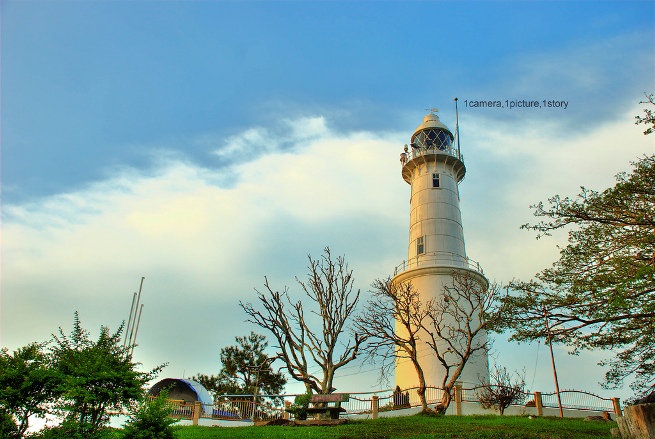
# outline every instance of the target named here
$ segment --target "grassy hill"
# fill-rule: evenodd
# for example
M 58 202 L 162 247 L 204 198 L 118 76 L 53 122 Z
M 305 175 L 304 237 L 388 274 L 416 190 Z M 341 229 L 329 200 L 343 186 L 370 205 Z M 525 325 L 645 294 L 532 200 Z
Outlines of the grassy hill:
M 438 417 L 417 415 L 413 416 L 372 420 L 352 421 L 344 425 L 328 427 L 291 426 L 264 426 L 237 428 L 199 427 L 178 427 L 176 436 L 180 439 L 350 439 L 394 439 L 398 438 L 431 439 L 590 439 L 611 438 L 610 429 L 617 426 L 614 422 L 588 421 L 581 419 L 543 417 L 539 418 L 500 416 L 444 416 Z

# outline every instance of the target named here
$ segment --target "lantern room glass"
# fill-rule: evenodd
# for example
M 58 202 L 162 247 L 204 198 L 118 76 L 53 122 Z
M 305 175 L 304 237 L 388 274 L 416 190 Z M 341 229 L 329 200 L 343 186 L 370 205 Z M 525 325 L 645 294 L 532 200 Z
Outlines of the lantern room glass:
M 411 142 L 413 148 L 423 148 L 445 150 L 450 148 L 452 141 L 452 135 L 447 131 L 439 129 L 424 129 L 417 133 L 416 133 Z

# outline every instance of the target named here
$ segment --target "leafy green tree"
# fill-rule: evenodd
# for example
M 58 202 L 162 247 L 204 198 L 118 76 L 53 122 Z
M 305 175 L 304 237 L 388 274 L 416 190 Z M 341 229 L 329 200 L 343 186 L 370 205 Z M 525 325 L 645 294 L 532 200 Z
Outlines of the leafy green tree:
M 60 397 L 57 404 L 58 411 L 65 419 L 65 424 L 70 428 L 76 429 L 81 437 L 89 438 L 96 437 L 102 427 L 108 424 L 111 412 L 118 413 L 142 396 L 144 385 L 155 376 L 164 366 L 158 367 L 147 373 L 139 372 L 130 354 L 131 346 L 123 346 L 121 342 L 122 325 L 115 333 L 111 333 L 107 327 L 101 325 L 99 338 L 95 342 L 89 338 L 90 333 L 82 328 L 77 311 L 71 335 L 66 335 L 61 327 L 58 335 L 53 334 L 54 344 L 51 349 L 53 369 L 59 374 L 59 387 Z
M 265 336 L 251 332 L 250 336 L 236 337 L 237 345 L 230 346 L 222 348 L 220 356 L 222 368 L 217 376 L 199 374 L 191 379 L 201 383 L 216 396 L 223 394 L 253 394 L 257 388 L 259 393 L 268 394 L 282 394 L 286 380 L 282 372 L 274 372 L 271 368 L 271 364 L 275 357 L 270 357 L 264 352 L 268 346 Z
M 605 377 L 605 387 L 619 387 L 628 378 L 634 378 L 631 388 L 637 392 L 655 389 L 655 156 L 645 156 L 633 164 L 636 168 L 631 172 L 616 175 L 617 185 L 602 192 L 585 189 L 574 199 L 555 197 L 549 199 L 549 206 L 540 203 L 535 206 L 535 215 L 546 219 L 535 225 L 524 225 L 523 228 L 537 231 L 540 237 L 558 229 L 570 227 L 567 246 L 561 249 L 559 260 L 550 268 L 542 270 L 530 282 L 514 281 L 509 286 L 514 291 L 503 299 L 501 317 L 495 323 L 496 329 L 510 329 L 514 340 L 533 340 L 546 336 L 544 318 L 549 320 L 553 342 L 566 343 L 576 353 L 583 349 L 611 349 L 616 355 L 600 364 L 610 366 Z
M 50 366 L 47 355 L 44 351 L 44 344 L 32 343 L 11 353 L 5 348 L 0 351 L 0 406 L 4 412 L 16 419 L 17 425 L 17 433 L 21 438 L 29 428 L 29 417 L 44 418 L 50 411 L 51 405 L 57 396 L 57 375 Z

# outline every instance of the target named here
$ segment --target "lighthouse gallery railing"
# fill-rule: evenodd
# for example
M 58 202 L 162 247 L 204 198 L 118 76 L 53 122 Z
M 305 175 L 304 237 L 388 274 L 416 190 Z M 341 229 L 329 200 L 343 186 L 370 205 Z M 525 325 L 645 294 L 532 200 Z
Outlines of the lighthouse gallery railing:
M 479 263 L 461 255 L 448 252 L 432 252 L 428 253 L 422 254 L 407 260 L 405 260 L 394 269 L 394 276 L 407 270 L 421 267 L 442 266 L 457 268 L 465 268 L 484 274 L 482 269 Z

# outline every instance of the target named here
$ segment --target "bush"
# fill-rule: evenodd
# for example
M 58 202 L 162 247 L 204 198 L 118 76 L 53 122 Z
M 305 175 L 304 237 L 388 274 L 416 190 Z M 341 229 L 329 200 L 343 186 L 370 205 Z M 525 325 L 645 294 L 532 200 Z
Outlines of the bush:
M 45 428 L 30 437 L 32 439 L 115 439 L 115 430 L 107 427 L 97 428 L 92 428 L 88 425 L 83 425 L 76 421 L 64 420 L 62 424 L 55 426 Z
M 286 409 L 286 411 L 294 415 L 297 419 L 302 420 L 307 419 L 307 409 L 311 401 L 312 395 L 312 391 L 307 391 L 307 393 L 296 396 L 293 404 Z
M 520 374 L 516 371 L 514 380 L 505 367 L 500 367 L 496 366 L 490 373 L 492 384 L 484 384 L 478 394 L 478 401 L 484 409 L 494 408 L 499 411 L 500 415 L 503 415 L 506 408 L 513 404 L 521 404 L 526 399 L 524 373 Z
M 170 417 L 172 408 L 168 398 L 168 390 L 162 390 L 157 397 L 151 398 L 146 395 L 137 403 L 124 427 L 122 439 L 175 439 L 175 433 L 172 425 L 178 421 Z

